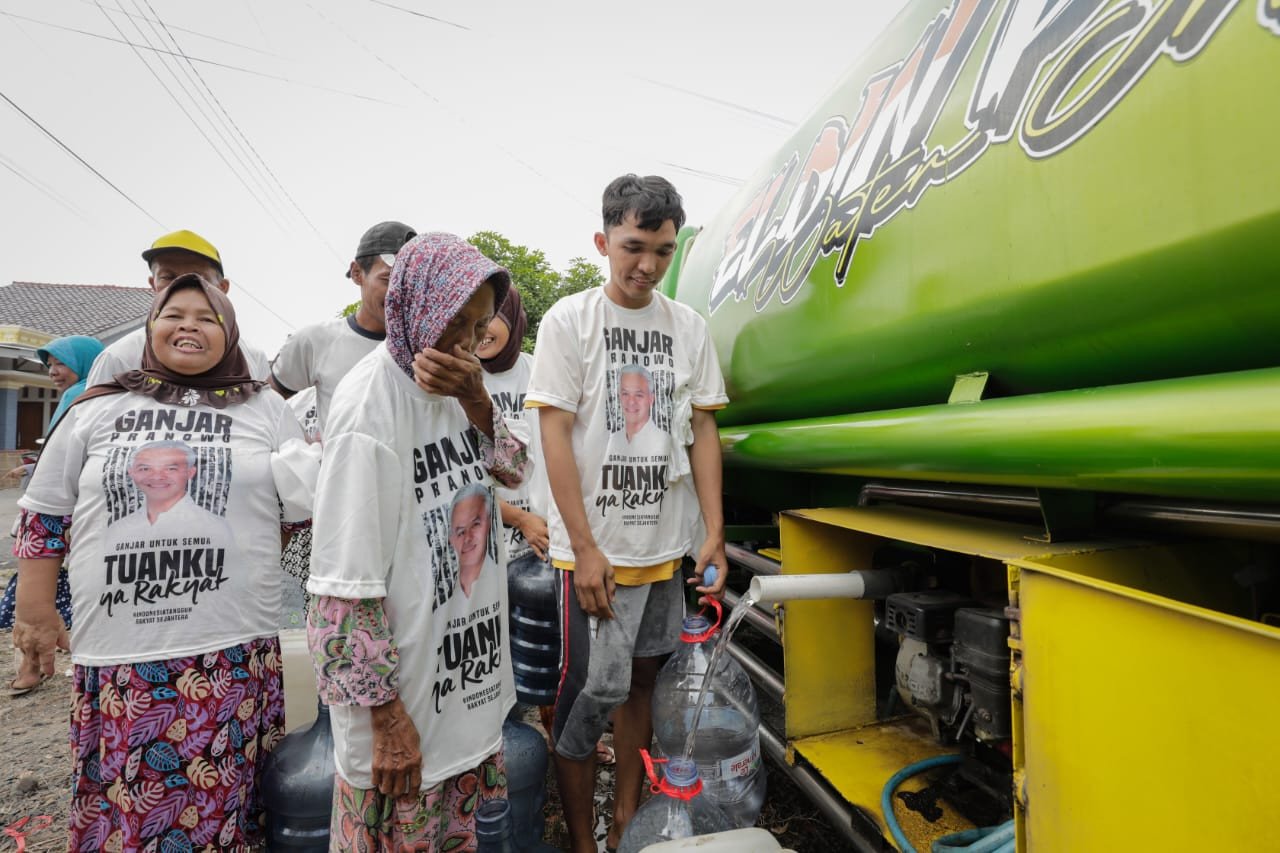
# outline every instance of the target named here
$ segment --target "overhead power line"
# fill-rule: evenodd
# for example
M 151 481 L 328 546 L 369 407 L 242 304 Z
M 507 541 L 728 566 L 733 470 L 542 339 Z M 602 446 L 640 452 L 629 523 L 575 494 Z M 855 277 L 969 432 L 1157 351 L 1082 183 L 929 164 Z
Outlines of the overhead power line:
M 159 227 L 166 227 L 159 220 L 104 175 L 68 146 L 56 135 L 23 109 L 4 93 L 0 91 L 0 97 L 63 150 L 124 199 Z
M 224 164 L 240 182 L 245 189 L 281 230 L 285 230 L 284 226 L 249 185 L 242 174 L 235 168 L 215 143 L 213 137 L 207 133 L 183 102 L 165 82 L 146 59 L 140 49 L 135 47 L 133 52 L 169 98 L 195 129 L 198 137 L 207 144 Z M 123 32 L 101 4 L 94 2 L 98 9 L 107 19 L 108 23 L 124 38 Z M 161 59 L 160 64 L 181 86 L 181 82 Z
M 689 96 L 770 121 L 788 129 L 794 128 L 796 123 L 792 120 L 753 108 L 731 101 L 707 95 L 690 89 L 659 81 L 639 75 L 631 75 L 642 81 L 658 87 L 667 89 L 685 94 Z
M 371 2 L 415 16 L 434 21 L 442 24 L 460 29 L 469 31 L 470 27 L 441 18 L 423 13 L 415 10 L 409 9 L 381 0 L 369 0 Z
M 657 161 L 662 165 L 692 176 L 698 177 L 732 186 L 740 186 L 744 183 L 743 179 L 712 172 L 667 161 Z
M 380 98 L 335 88 L 305 82 L 297 79 L 198 57 L 189 57 L 190 61 L 309 88 L 372 102 L 394 106 L 398 105 Z M 6 17 L 114 43 L 123 44 L 138 49 L 147 50 L 166 55 L 177 56 L 174 52 L 115 38 L 99 33 L 79 29 L 0 10 L 0 16 Z
M 241 49 L 280 59 L 287 58 L 278 54 L 265 50 L 205 33 L 173 25 L 171 29 L 186 33 L 197 37 L 217 42 Z M 137 15 L 122 9 L 120 13 L 132 18 L 141 17 L 146 20 L 145 16 Z M 76 0 L 84 5 L 97 6 L 97 0 Z
M 203 80 L 189 61 L 173 60 L 182 78 L 159 56 L 158 60 L 212 129 L 234 158 L 246 171 L 253 180 L 256 186 L 280 208 L 279 212 L 284 213 L 283 206 L 274 194 L 261 169 L 228 126 L 227 118 L 221 118 L 218 113 Z M 204 128 L 197 124 L 197 131 L 219 155 L 228 168 L 235 172 L 234 166 L 224 158 L 211 138 L 207 137 Z M 152 32 L 163 46 L 164 39 L 153 20 L 142 15 L 137 15 L 147 22 Z M 134 19 L 129 20 L 143 41 L 150 45 L 154 44 Z M 240 174 L 235 174 L 270 216 L 270 211 L 262 200 L 256 196 Z M 181 54 L 182 50 L 169 34 L 174 50 Z M 186 113 L 185 105 L 175 101 L 181 110 Z M 117 4 L 124 12 L 121 0 L 117 0 Z M 283 224 L 277 221 L 278 226 L 285 230 Z M 135 8 L 141 9 L 134 0 Z
M 87 221 L 83 212 L 62 196 L 2 154 L 0 154 L 0 165 L 62 207 L 83 221 Z
M 470 125 L 465 118 L 388 61 L 378 52 L 371 49 L 350 33 L 347 29 L 332 21 L 307 0 L 302 1 L 317 16 L 344 35 L 349 40 L 434 103 L 444 109 L 455 122 L 464 127 L 470 129 Z M 493 134 L 483 134 L 479 136 L 490 143 L 493 147 L 586 210 L 595 210 L 594 206 L 588 203 L 544 174 L 531 164 L 495 140 Z
M 339 262 L 343 258 L 325 238 L 318 228 L 290 193 L 270 166 L 234 120 L 191 61 L 148 0 L 144 0 L 151 13 L 168 36 L 171 43 L 187 63 L 190 72 L 203 88 L 225 120 L 232 128 L 260 166 L 266 173 L 279 191 L 311 230 L 315 236 Z

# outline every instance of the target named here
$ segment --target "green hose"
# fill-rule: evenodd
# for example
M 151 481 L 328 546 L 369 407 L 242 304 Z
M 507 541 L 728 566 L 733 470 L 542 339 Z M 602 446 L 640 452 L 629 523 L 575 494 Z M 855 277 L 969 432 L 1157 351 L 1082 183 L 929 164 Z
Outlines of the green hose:
M 1011 820 L 998 826 L 967 830 L 941 837 L 931 844 L 931 853 L 1016 853 L 1015 822 Z M 882 791 L 881 805 L 888 828 L 901 853 L 917 853 L 901 829 L 893 809 L 892 798 L 898 786 L 908 778 L 935 767 L 961 763 L 962 756 L 952 754 L 932 757 L 909 765 L 896 772 L 886 783 Z

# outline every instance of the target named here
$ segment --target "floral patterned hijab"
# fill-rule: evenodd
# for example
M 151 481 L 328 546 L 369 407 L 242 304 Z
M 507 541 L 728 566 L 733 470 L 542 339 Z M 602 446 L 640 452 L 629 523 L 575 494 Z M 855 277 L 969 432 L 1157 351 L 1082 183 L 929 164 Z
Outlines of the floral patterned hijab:
M 386 297 L 386 346 L 393 359 L 404 372 L 411 377 L 414 355 L 437 342 L 449 324 L 485 281 L 493 282 L 495 305 L 502 305 L 512 285 L 507 270 L 490 260 L 472 245 L 452 234 L 434 232 L 418 236 L 404 245 L 396 256 Z
M 225 293 L 196 274 L 187 274 L 180 277 L 155 296 L 146 326 L 146 344 L 140 369 L 114 375 L 114 382 L 95 386 L 82 395 L 77 402 L 94 397 L 129 391 L 152 397 L 159 402 L 188 406 L 203 404 L 219 409 L 245 402 L 266 384 L 251 378 L 247 362 L 239 346 L 239 337 L 234 308 Z M 207 372 L 196 375 L 185 375 L 173 371 L 161 363 L 153 348 L 152 331 L 156 319 L 170 298 L 178 291 L 187 288 L 198 288 L 210 303 L 226 335 L 226 350 L 221 360 Z

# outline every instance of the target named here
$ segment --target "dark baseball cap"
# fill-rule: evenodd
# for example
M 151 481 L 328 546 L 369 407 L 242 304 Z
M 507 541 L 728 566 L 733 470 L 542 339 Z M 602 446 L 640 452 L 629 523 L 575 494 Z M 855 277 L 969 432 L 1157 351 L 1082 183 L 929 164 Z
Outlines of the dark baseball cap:
M 410 226 L 398 221 L 384 221 L 369 228 L 362 236 L 354 256 L 356 259 L 374 256 L 382 256 L 385 263 L 391 265 L 395 255 L 407 242 L 418 235 Z M 350 277 L 350 270 L 348 266 L 347 277 Z

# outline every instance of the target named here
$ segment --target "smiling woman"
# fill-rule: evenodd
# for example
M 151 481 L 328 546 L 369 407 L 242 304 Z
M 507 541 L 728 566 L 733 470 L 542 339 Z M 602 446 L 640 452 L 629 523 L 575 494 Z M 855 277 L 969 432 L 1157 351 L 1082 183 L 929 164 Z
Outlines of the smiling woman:
M 224 293 L 199 276 L 186 274 L 154 297 L 141 367 L 85 391 L 53 432 L 20 505 L 19 564 L 14 643 L 25 653 L 20 678 L 36 681 L 52 673 L 60 619 L 54 604 L 56 577 L 65 556 L 76 618 L 70 638 L 74 672 L 70 738 L 73 762 L 67 849 L 246 849 L 259 842 L 264 812 L 257 788 L 263 758 L 284 734 L 280 643 L 275 633 L 280 606 L 279 566 L 282 528 L 290 533 L 309 517 L 309 508 L 275 483 L 275 463 L 306 443 L 293 413 L 277 394 L 260 394 L 239 344 L 235 312 Z M 75 549 L 66 551 L 66 528 L 74 529 Z
M 170 296 L 152 322 L 152 341 L 155 355 L 164 365 L 177 373 L 194 376 L 208 371 L 222 360 L 227 348 L 227 337 L 217 313 L 204 293 L 193 284 L 170 291 Z

